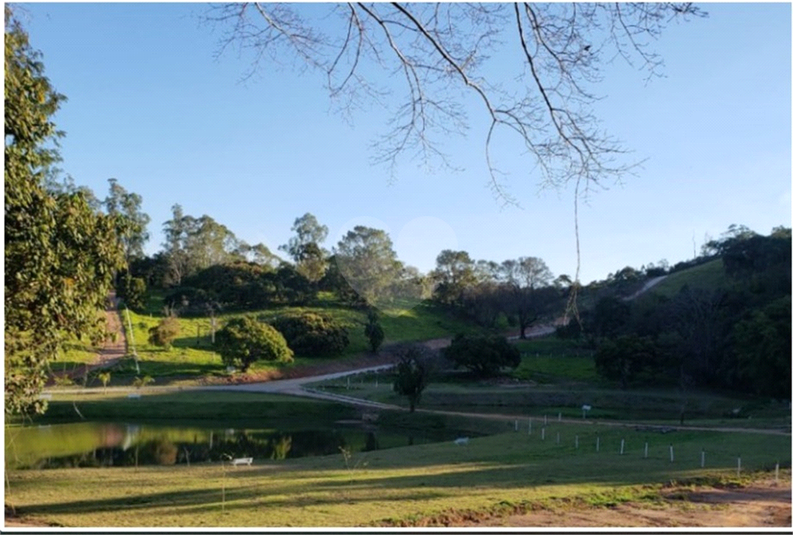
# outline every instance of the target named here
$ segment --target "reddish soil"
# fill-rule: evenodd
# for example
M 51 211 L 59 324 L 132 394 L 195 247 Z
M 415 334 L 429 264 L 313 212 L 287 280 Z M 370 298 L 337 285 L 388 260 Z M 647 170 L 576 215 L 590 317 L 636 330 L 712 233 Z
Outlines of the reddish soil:
M 108 336 L 103 347 L 99 351 L 93 363 L 79 366 L 70 371 L 53 372 L 49 385 L 55 384 L 57 378 L 67 377 L 73 380 L 83 377 L 91 370 L 110 367 L 126 355 L 126 340 L 118 305 L 118 301 L 115 292 L 111 292 L 107 300 L 106 316 Z
M 552 509 L 541 509 L 520 514 L 465 521 L 451 525 L 469 527 L 574 527 L 578 528 L 597 527 L 728 527 L 732 528 L 743 527 L 763 528 L 776 527 L 791 527 L 791 480 L 781 481 L 777 486 L 772 477 L 755 481 L 744 487 L 736 488 L 715 488 L 711 487 L 687 488 L 673 487 L 661 490 L 662 500 L 653 503 L 629 502 L 610 507 L 583 507 Z

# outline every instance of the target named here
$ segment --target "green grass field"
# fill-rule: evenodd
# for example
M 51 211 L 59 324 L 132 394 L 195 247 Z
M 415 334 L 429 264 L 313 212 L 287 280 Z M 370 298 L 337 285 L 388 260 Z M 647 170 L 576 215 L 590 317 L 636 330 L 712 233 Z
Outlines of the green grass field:
M 676 295 L 686 284 L 691 288 L 701 288 L 707 290 L 711 290 L 728 284 L 727 277 L 724 271 L 723 263 L 721 259 L 717 259 L 670 275 L 651 289 L 647 295 L 654 295 L 668 297 Z
M 561 498 L 576 498 L 590 504 L 607 505 L 629 499 L 650 499 L 664 482 L 716 477 L 737 478 L 737 460 L 740 455 L 743 472 L 771 469 L 779 461 L 784 468 L 790 465 L 790 436 L 706 432 L 646 433 L 594 425 L 548 423 L 544 441 L 537 427 L 530 436 L 525 429 L 472 439 L 464 447 L 447 442 L 355 454 L 305 458 L 277 462 L 257 460 L 252 467 L 233 468 L 217 463 L 151 467 L 66 469 L 9 472 L 5 500 L 27 519 L 71 527 L 222 527 L 411 525 L 420 519 L 433 519 L 451 510 L 489 510 L 508 504 L 535 503 Z M 701 451 L 706 453 L 706 468 L 701 468 Z M 670 444 L 674 450 L 674 461 L 670 460 Z M 625 444 L 622 456 L 619 449 L 624 438 Z M 646 441 L 649 455 L 643 458 Z
M 131 358 L 113 371 L 118 379 L 111 384 L 125 384 L 130 382 L 132 377 L 148 375 L 159 379 L 158 384 L 167 384 L 175 377 L 193 377 L 227 375 L 219 355 L 213 351 L 211 344 L 211 321 L 209 317 L 193 318 L 179 318 L 180 333 L 170 350 L 150 345 L 148 341 L 148 331 L 161 320 L 161 314 L 155 314 L 155 306 L 150 303 L 149 310 L 150 314 L 129 312 L 129 322 L 125 311 L 121 310 L 125 328 L 132 324 L 132 335 L 127 337 L 131 349 L 133 342 L 139 358 L 140 375 Z M 392 308 L 381 315 L 381 323 L 386 335 L 385 343 L 417 341 L 454 336 L 457 332 L 473 332 L 481 329 L 468 322 L 450 316 L 444 311 L 426 303 L 409 309 Z M 348 329 L 350 344 L 338 359 L 345 359 L 368 352 L 368 343 L 363 332 L 366 317 L 363 312 L 340 306 L 327 297 L 314 307 L 288 307 L 251 312 L 255 316 L 265 321 L 280 314 L 307 312 L 317 312 L 330 315 Z M 257 362 L 251 368 L 251 372 L 262 372 L 326 361 L 328 360 L 299 357 L 291 364 L 280 364 Z M 230 319 L 242 314 L 223 314 L 217 318 L 216 328 L 220 328 Z

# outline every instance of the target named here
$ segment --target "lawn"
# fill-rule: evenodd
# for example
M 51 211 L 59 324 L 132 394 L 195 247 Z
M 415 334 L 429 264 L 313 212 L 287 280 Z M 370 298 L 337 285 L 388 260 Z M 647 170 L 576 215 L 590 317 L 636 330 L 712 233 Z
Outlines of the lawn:
M 138 368 L 131 358 L 126 360 L 112 372 L 116 380 L 111 384 L 128 384 L 134 376 L 151 376 L 161 384 L 170 383 L 175 378 L 228 375 L 219 355 L 213 351 L 211 340 L 212 323 L 210 317 L 188 318 L 178 318 L 181 332 L 169 350 L 148 344 L 149 329 L 157 325 L 163 316 L 154 312 L 156 307 L 152 305 L 143 313 L 129 312 L 129 321 L 126 311 L 122 311 L 125 328 L 132 324 L 132 335 L 127 337 L 131 352 L 133 345 L 138 355 Z M 386 334 L 385 343 L 418 341 L 437 338 L 450 337 L 459 332 L 479 331 L 479 328 L 467 322 L 450 316 L 444 311 L 426 302 L 412 308 L 393 308 L 381 313 L 381 324 Z M 285 307 L 248 313 L 265 322 L 281 314 L 308 312 L 317 312 L 330 315 L 347 328 L 350 342 L 344 353 L 336 358 L 342 361 L 368 352 L 368 342 L 362 331 L 367 317 L 363 312 L 340 306 L 326 296 L 314 307 Z M 299 356 L 292 364 L 280 364 L 257 362 L 251 368 L 252 373 L 263 372 L 327 361 Z M 216 328 L 221 328 L 230 318 L 241 316 L 245 313 L 221 314 L 216 320 Z
M 530 435 L 526 428 L 470 440 L 464 447 L 447 442 L 352 454 L 277 461 L 256 461 L 252 467 L 232 468 L 218 463 L 131 468 L 96 468 L 9 472 L 5 500 L 28 518 L 70 527 L 219 527 L 408 525 L 421 519 L 435 518 L 453 510 L 490 510 L 510 504 L 536 503 L 566 497 L 607 505 L 626 499 L 649 499 L 667 481 L 718 477 L 737 479 L 737 460 L 740 455 L 744 477 L 751 470 L 769 470 L 779 461 L 784 468 L 790 466 L 790 436 L 703 432 L 654 433 L 584 424 L 548 424 L 544 436 L 537 426 Z M 702 450 L 706 456 L 706 467 L 701 469 Z M 670 459 L 669 447 L 673 446 L 674 460 Z

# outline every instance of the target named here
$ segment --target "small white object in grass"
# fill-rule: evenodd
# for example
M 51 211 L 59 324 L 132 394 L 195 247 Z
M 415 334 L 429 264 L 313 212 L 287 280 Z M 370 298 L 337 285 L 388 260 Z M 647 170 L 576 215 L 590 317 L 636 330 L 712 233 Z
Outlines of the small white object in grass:
M 238 466 L 244 464 L 248 465 L 249 467 L 252 463 L 253 459 L 252 457 L 247 457 L 243 458 L 236 458 L 231 461 L 232 466 Z
M 469 440 L 469 437 L 459 437 L 453 442 L 457 445 L 467 445 Z
M 137 393 L 131 393 L 127 395 L 127 398 L 132 399 L 139 399 L 141 398 L 141 394 Z

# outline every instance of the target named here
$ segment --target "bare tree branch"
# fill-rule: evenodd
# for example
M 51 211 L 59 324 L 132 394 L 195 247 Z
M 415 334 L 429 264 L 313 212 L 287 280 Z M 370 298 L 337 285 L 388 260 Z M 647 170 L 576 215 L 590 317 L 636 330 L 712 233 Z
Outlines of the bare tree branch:
M 438 160 L 443 167 L 454 168 L 443 147 L 444 140 L 468 134 L 468 109 L 487 118 L 481 137 L 491 189 L 501 204 L 518 204 L 503 182 L 508 173 L 498 167 L 496 152 L 504 150 L 499 131 L 521 142 L 529 159 L 528 174 L 542 188 L 562 188 L 573 183 L 577 213 L 579 195 L 585 199 L 592 187 L 603 188 L 633 170 L 638 163 L 626 160 L 627 149 L 603 129 L 592 108 L 598 98 L 592 90 L 601 79 L 601 65 L 619 57 L 647 73 L 646 80 L 662 74 L 663 59 L 650 48 L 670 22 L 706 15 L 689 3 L 526 3 L 506 4 L 412 3 L 282 4 L 215 4 L 204 19 L 222 29 L 220 55 L 234 45 L 251 57 L 249 76 L 256 72 L 267 54 L 276 64 L 291 57 L 304 67 L 324 73 L 328 92 L 342 113 L 350 115 L 369 103 L 386 108 L 392 114 L 385 133 L 373 143 L 373 162 L 389 166 L 394 177 L 397 162 L 406 156 L 419 159 L 427 166 Z M 464 106 L 469 94 L 474 95 L 479 107 Z M 386 76 L 373 75 L 372 67 L 383 70 Z

